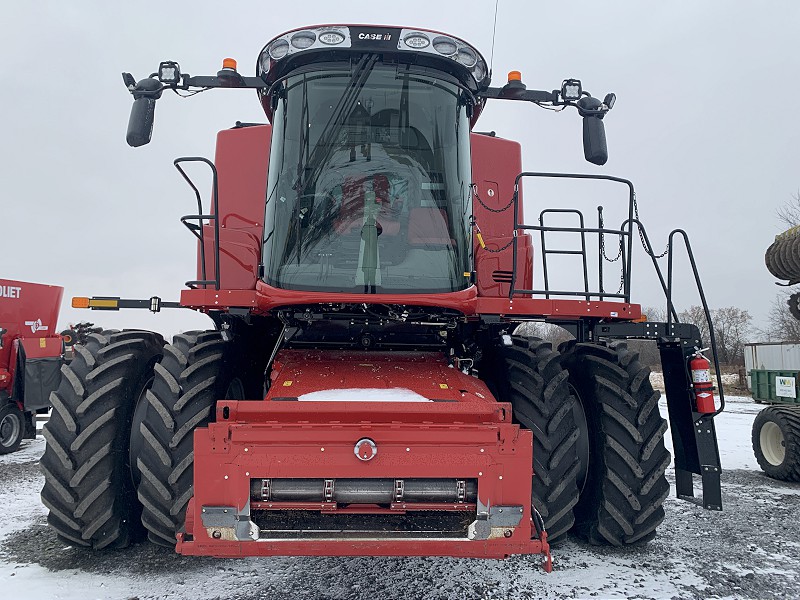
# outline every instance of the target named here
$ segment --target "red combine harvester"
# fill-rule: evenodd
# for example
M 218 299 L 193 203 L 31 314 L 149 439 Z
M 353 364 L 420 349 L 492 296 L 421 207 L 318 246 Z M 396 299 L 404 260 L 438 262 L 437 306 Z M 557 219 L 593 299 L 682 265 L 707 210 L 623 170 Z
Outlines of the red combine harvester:
M 23 439 L 35 439 L 36 433 L 34 414 L 38 412 L 47 412 L 50 406 L 49 395 L 58 387 L 63 359 L 63 341 L 56 329 L 63 289 L 59 286 L 45 285 L 5 279 L 0 279 L 0 454 L 10 453 L 18 449 Z
M 693 473 L 702 475 L 703 507 L 721 511 L 720 466 L 713 419 L 720 411 L 709 389 L 694 387 L 687 368 L 708 372 L 698 328 L 677 322 L 672 305 L 672 252 L 667 280 L 658 273 L 667 298 L 668 323 L 647 323 L 629 297 L 632 242 L 637 231 L 659 270 L 639 218 L 631 182 L 610 176 L 522 172 L 519 144 L 472 130 L 487 101 L 523 101 L 549 108 L 575 107 L 582 118 L 585 158 L 596 165 L 607 161 L 603 118 L 615 103 L 613 93 L 600 102 L 570 78 L 557 91 L 529 91 L 515 72 L 504 87 L 490 87 L 488 65 L 476 49 L 458 38 L 424 29 L 374 26 L 330 25 L 292 30 L 268 42 L 258 58 L 255 77 L 241 76 L 231 58 L 215 76 L 189 76 L 170 60 L 141 82 L 122 74 L 134 99 L 127 139 L 132 147 L 150 142 L 156 102 L 165 90 L 183 94 L 215 88 L 256 89 L 270 124 L 239 123 L 218 135 L 215 161 L 191 157 L 174 161 L 197 198 L 197 213 L 181 219 L 198 240 L 198 273 L 175 302 L 98 297 L 73 299 L 73 306 L 96 309 L 183 307 L 205 312 L 216 328 L 177 335 L 169 346 L 157 334 L 137 331 L 91 335 L 76 351 L 58 392 L 42 465 L 50 524 L 62 538 L 93 548 L 125 546 L 143 524 L 151 540 L 192 555 L 440 555 L 499 558 L 518 553 L 542 553 L 549 570 L 549 543 L 573 531 L 592 543 L 622 545 L 648 541 L 663 519 L 670 457 L 662 440 L 667 427 L 645 369 L 622 339 L 657 340 L 663 363 L 674 446 L 677 495 L 693 496 Z M 524 224 L 523 178 L 595 179 L 621 183 L 628 201 L 627 218 L 618 229 L 585 226 L 579 210 L 547 209 L 580 215 L 580 228 Z M 555 231 L 581 237 L 584 283 L 581 291 L 550 289 L 546 259 L 545 237 Z M 585 239 L 619 240 L 622 286 L 616 294 L 603 290 L 602 267 L 590 286 Z M 513 333 L 526 320 L 558 324 L 576 338 L 554 350 L 550 343 Z M 209 209 L 183 167 L 204 162 L 214 176 Z M 534 234 L 541 238 L 545 282 L 533 285 Z

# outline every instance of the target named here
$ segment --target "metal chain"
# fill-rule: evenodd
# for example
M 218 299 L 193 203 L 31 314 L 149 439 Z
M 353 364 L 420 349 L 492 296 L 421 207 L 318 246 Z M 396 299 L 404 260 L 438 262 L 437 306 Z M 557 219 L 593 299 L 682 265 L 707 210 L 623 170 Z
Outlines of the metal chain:
M 605 250 L 605 246 L 604 233 L 601 231 L 604 227 L 604 220 L 601 212 L 599 215 L 599 229 L 601 230 L 600 235 L 600 249 L 603 257 L 607 262 L 611 263 L 615 262 L 621 258 L 623 251 L 624 245 L 623 240 L 621 235 L 617 237 L 619 237 L 619 247 L 617 256 L 612 259 L 607 256 Z
M 470 186 L 472 190 L 475 197 L 483 208 L 490 212 L 497 213 L 503 212 L 512 206 L 514 200 L 513 196 L 506 206 L 502 207 L 504 208 L 496 209 L 492 208 L 485 204 L 478 194 L 477 189 L 477 184 L 472 183 Z
M 670 249 L 669 241 L 667 244 L 664 251 L 660 255 L 655 255 L 653 250 L 649 246 L 646 241 L 641 227 L 637 226 L 638 231 L 641 243 L 646 253 L 650 256 L 656 259 L 662 258 L 668 254 Z M 635 218 L 638 223 L 639 220 L 639 215 L 637 199 L 634 191 L 633 197 L 634 211 Z
M 502 247 L 495 250 L 491 249 L 487 246 L 482 247 L 482 249 L 490 253 L 498 253 L 502 252 L 508 248 L 513 244 L 513 238 L 512 240 Z

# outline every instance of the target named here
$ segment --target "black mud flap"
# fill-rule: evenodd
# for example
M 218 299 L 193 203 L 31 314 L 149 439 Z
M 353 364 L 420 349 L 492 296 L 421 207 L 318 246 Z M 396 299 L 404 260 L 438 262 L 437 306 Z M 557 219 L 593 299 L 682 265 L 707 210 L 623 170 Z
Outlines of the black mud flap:
M 34 412 L 38 409 L 50 407 L 50 393 L 58 388 L 61 376 L 61 367 L 64 361 L 59 357 L 47 357 L 45 358 L 22 359 L 25 375 L 24 380 L 23 397 L 24 411 L 29 412 Z

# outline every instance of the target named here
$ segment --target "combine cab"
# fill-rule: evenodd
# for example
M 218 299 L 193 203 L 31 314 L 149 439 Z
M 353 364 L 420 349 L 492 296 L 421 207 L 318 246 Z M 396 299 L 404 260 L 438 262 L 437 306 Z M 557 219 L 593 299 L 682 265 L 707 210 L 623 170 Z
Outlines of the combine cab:
M 50 406 L 49 394 L 58 387 L 63 351 L 62 337 L 56 332 L 57 322 L 63 291 L 63 287 L 0 279 L 0 454 L 10 453 L 18 449 L 23 439 L 32 439 L 36 437 L 34 415 L 38 412 L 47 412 Z
M 668 323 L 647 323 L 629 295 L 632 241 L 642 235 L 631 182 L 616 177 L 522 172 L 519 144 L 472 130 L 487 102 L 513 101 L 577 110 L 583 121 L 584 157 L 595 165 L 607 162 L 603 119 L 614 104 L 613 93 L 598 101 L 571 78 L 555 91 L 528 90 L 517 73 L 503 87 L 491 87 L 486 62 L 476 49 L 458 38 L 425 29 L 336 25 L 293 30 L 268 42 L 258 58 L 255 77 L 242 76 L 230 58 L 216 76 L 189 76 L 174 62 L 162 62 L 156 75 L 140 81 L 123 74 L 134 101 L 127 139 L 133 147 L 150 142 L 156 101 L 167 91 L 182 93 L 211 88 L 255 88 L 270 124 L 240 124 L 218 134 L 216 159 L 180 158 L 174 164 L 196 192 L 197 212 L 181 219 L 198 241 L 198 271 L 176 302 L 99 297 L 73 299 L 74 306 L 96 309 L 185 307 L 204 312 L 215 322 L 212 330 L 183 333 L 168 344 L 149 331 L 90 335 L 77 351 L 59 390 L 42 463 L 46 476 L 42 498 L 50 510 L 49 522 L 63 539 L 94 548 L 125 546 L 143 525 L 150 539 L 192 555 L 442 555 L 497 558 L 519 553 L 542 553 L 549 570 L 549 544 L 573 531 L 592 543 L 622 545 L 649 541 L 663 518 L 670 456 L 663 444 L 666 423 L 645 369 L 624 339 L 656 339 L 663 355 L 679 496 L 693 496 L 692 473 L 702 475 L 704 508 L 721 510 L 720 469 L 713 419 L 725 400 L 686 375 L 690 361 L 703 361 L 698 329 L 676 322 L 671 302 L 672 267 L 664 284 L 670 316 Z M 558 177 L 601 180 L 623 186 L 629 217 L 616 229 L 602 225 L 566 227 L 524 223 L 522 181 Z M 552 289 L 547 278 L 534 285 L 533 263 L 557 251 L 534 252 L 534 243 L 553 231 L 620 240 L 621 290 L 604 292 L 602 272 L 590 282 L 584 243 L 582 291 Z M 560 325 L 575 339 L 559 347 L 514 333 L 520 323 L 534 320 Z M 214 178 L 208 208 L 185 168 L 190 162 L 207 165 Z

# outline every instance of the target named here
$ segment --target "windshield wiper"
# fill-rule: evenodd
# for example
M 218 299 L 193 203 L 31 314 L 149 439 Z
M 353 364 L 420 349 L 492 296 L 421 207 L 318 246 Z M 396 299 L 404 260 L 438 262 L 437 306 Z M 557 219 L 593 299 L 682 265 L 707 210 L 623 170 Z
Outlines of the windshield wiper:
M 308 152 L 309 136 L 306 130 L 301 146 L 298 168 L 297 178 L 293 186 L 299 196 L 309 181 L 315 181 L 326 164 L 333 148 L 331 142 L 338 136 L 348 117 L 356 105 L 361 92 L 379 56 L 375 54 L 366 54 L 359 61 L 346 85 L 345 91 L 340 98 L 322 132 L 315 147 L 306 161 L 306 165 L 313 165 L 311 172 L 305 178 L 306 167 L 302 163 L 303 155 Z

